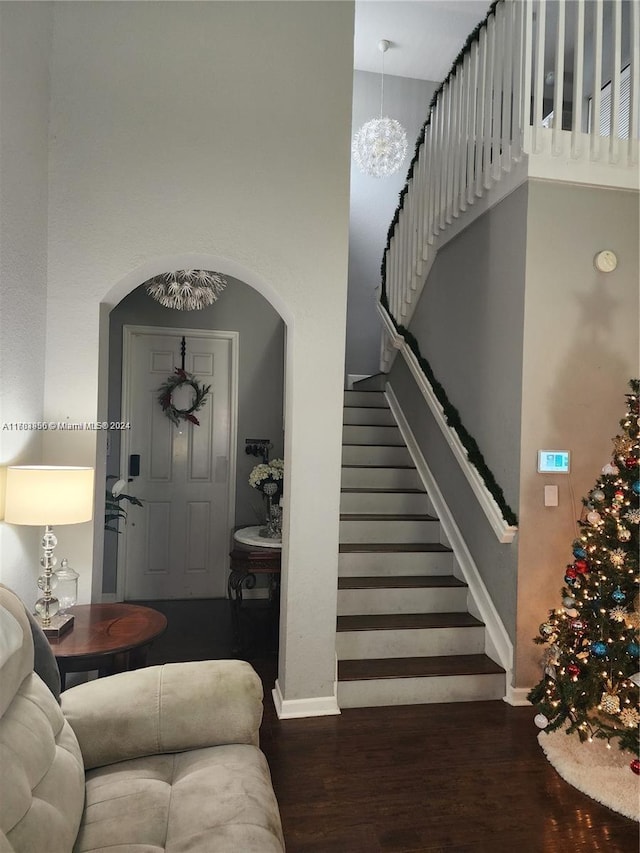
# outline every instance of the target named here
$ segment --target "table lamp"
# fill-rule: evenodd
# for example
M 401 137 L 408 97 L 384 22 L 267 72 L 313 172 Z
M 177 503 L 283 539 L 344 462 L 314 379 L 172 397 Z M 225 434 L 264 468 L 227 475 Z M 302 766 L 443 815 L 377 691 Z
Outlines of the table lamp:
M 73 614 L 58 614 L 59 602 L 52 594 L 52 574 L 57 561 L 53 554 L 57 541 L 52 529 L 53 525 L 75 524 L 90 521 L 93 513 L 94 472 L 92 468 L 53 466 L 9 466 L 7 470 L 5 508 L 5 521 L 12 524 L 45 526 L 45 531 L 42 539 L 43 555 L 40 561 L 44 573 L 38 578 L 38 586 L 43 595 L 35 602 L 35 612 L 42 629 L 48 637 L 59 637 L 71 628 L 73 623 Z

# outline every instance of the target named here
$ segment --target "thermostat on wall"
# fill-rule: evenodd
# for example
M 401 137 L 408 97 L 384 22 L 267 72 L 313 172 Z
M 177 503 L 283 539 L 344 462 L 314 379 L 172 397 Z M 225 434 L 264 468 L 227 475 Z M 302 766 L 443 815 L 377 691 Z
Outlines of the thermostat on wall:
M 538 464 L 537 469 L 539 473 L 569 473 L 570 451 L 538 450 Z

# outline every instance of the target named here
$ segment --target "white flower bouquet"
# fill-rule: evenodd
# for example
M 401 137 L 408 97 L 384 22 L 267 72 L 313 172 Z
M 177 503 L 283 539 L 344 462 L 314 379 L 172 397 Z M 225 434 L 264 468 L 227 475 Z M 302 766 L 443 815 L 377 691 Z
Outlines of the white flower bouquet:
M 268 463 L 261 463 L 255 466 L 252 470 L 249 477 L 249 482 L 250 486 L 262 492 L 273 499 L 277 495 L 282 495 L 284 472 L 284 459 L 275 459 Z

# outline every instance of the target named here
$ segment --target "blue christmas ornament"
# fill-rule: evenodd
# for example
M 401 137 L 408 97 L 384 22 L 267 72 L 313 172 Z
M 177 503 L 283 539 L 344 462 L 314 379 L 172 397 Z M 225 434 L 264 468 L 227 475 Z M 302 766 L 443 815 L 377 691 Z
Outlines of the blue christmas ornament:
M 636 481 L 632 484 L 632 490 L 633 490 L 635 494 L 640 494 L 640 480 Z
M 584 559 L 587 557 L 587 553 L 585 549 L 581 547 L 575 547 L 573 550 L 573 555 L 577 558 Z
M 612 597 L 616 603 L 620 603 L 626 600 L 626 594 L 622 592 L 619 585 L 613 593 L 611 597 Z
M 578 582 L 577 578 L 571 577 L 567 575 L 564 578 L 565 583 L 570 587 L 574 587 Z
M 607 647 L 605 643 L 600 641 L 596 641 L 591 644 L 591 649 L 592 653 L 597 657 L 604 657 L 607 652 Z
M 626 649 L 630 656 L 638 658 L 640 655 L 640 644 L 632 642 L 627 645 Z

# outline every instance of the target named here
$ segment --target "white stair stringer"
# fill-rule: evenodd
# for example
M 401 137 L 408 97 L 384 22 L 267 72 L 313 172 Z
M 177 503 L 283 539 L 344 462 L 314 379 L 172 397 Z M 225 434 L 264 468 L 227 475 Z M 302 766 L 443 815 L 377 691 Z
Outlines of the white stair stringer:
M 484 653 L 487 645 L 484 622 L 469 611 L 469 587 L 457 575 L 457 561 L 396 418 L 383 391 L 354 389 L 345 393 L 336 652 L 338 660 L 338 702 L 341 707 L 356 707 L 497 699 L 505 695 L 505 671 Z

